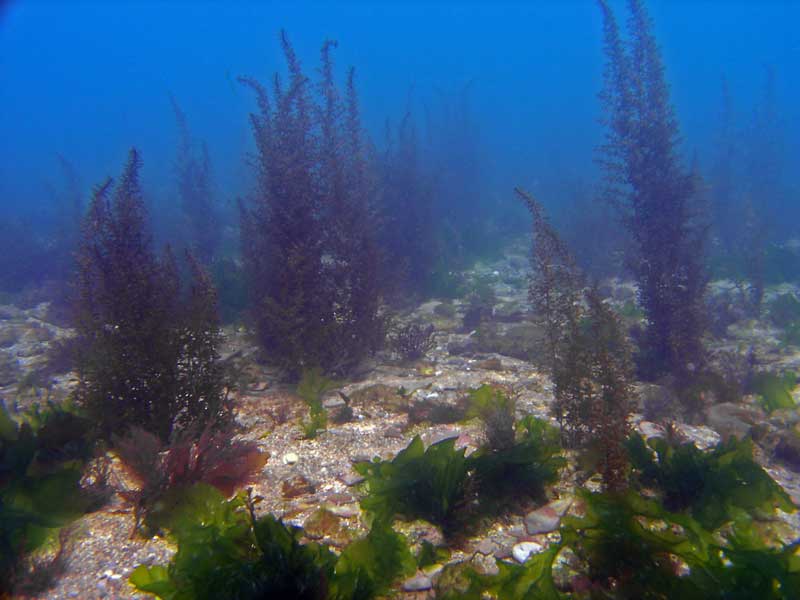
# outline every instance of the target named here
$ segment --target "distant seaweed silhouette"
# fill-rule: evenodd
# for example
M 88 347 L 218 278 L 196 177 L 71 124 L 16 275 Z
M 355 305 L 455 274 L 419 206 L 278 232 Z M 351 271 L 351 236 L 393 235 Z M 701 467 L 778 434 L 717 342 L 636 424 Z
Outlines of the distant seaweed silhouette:
M 375 237 L 375 221 L 371 204 L 372 187 L 365 159 L 353 71 L 349 74 L 346 97 L 342 100 L 334 83 L 331 50 L 336 44 L 326 41 L 321 50 L 321 78 L 315 90 L 310 84 L 284 31 L 280 37 L 290 76 L 286 87 L 276 74 L 271 96 L 261 84 L 247 77 L 239 80 L 255 92 L 259 111 L 250 117 L 257 148 L 255 160 L 259 181 L 252 200 L 241 206 L 243 256 L 249 280 L 252 313 L 260 340 L 272 360 L 284 367 L 291 376 L 297 376 L 304 369 L 319 367 L 329 372 L 346 373 L 384 342 L 384 321 L 379 312 L 381 297 L 379 278 L 380 256 Z
M 174 113 L 179 134 L 176 159 L 174 165 L 177 181 L 177 189 L 181 210 L 188 229 L 189 246 L 194 256 L 204 265 L 209 266 L 216 256 L 220 242 L 220 231 L 217 212 L 214 205 L 212 190 L 210 157 L 205 141 L 201 144 L 199 153 L 195 147 L 186 116 L 173 96 L 169 96 Z
M 681 165 L 678 155 L 678 127 L 671 104 L 660 54 L 644 4 L 639 0 L 628 0 L 630 42 L 623 42 L 614 14 L 605 0 L 598 0 L 604 18 L 604 34 L 607 62 L 604 87 L 601 98 L 605 108 L 606 140 L 600 150 L 600 161 L 607 174 L 606 196 L 619 209 L 633 242 L 627 262 L 637 281 L 640 302 L 645 311 L 647 324 L 642 341 L 639 365 L 643 375 L 652 377 L 666 372 L 686 376 L 704 365 L 704 349 L 701 340 L 705 326 L 703 299 L 708 280 L 703 260 L 707 228 L 701 221 L 701 215 L 695 197 L 695 177 Z
M 95 189 L 84 223 L 78 258 L 76 317 L 77 340 L 76 359 L 79 382 L 75 395 L 104 437 L 136 425 L 143 427 L 163 440 L 168 439 L 173 431 L 195 423 L 224 422 L 228 415 L 222 370 L 217 351 L 220 338 L 216 313 L 216 293 L 208 277 L 197 262 L 189 257 L 189 266 L 193 276 L 187 300 L 183 302 L 177 267 L 169 249 L 159 261 L 153 251 L 139 180 L 140 159 L 136 150 L 131 150 L 128 162 L 118 183 L 114 185 L 110 179 Z
M 432 177 L 424 170 L 414 115 L 410 108 L 395 128 L 387 119 L 385 135 L 385 148 L 379 160 L 381 204 L 380 235 L 384 250 L 388 288 L 396 297 L 401 298 L 429 290 L 436 257 L 437 246 L 432 216 L 433 212 L 434 187 Z

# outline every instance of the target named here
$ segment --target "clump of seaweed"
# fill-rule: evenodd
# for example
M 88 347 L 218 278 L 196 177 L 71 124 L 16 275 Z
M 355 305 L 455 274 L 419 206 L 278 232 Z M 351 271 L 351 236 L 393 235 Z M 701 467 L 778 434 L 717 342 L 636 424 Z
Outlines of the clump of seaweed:
M 83 469 L 92 452 L 88 436 L 89 424 L 87 420 L 69 410 L 53 405 L 27 412 L 20 425 L 10 417 L 4 405 L 0 402 L 0 597 L 36 583 L 46 584 L 59 565 L 67 548 L 67 541 L 59 532 L 77 518 L 95 508 L 100 498 L 83 490 L 81 484 Z M 52 543 L 57 550 L 53 559 L 42 562 L 33 557 L 36 551 Z
M 634 598 L 767 598 L 773 600 L 794 600 L 800 581 L 800 571 L 796 563 L 797 542 L 775 548 L 763 543 L 746 513 L 741 515 L 726 538 L 719 537 L 688 516 L 668 512 L 657 502 L 645 499 L 633 492 L 609 494 L 591 493 L 582 489 L 578 494 L 584 506 L 584 515 L 564 517 L 560 530 L 560 540 L 521 565 L 499 560 L 497 575 L 482 574 L 466 563 L 447 566 L 437 582 L 437 598 L 482 598 L 488 593 L 500 598 L 534 598 L 545 600 L 611 598 L 620 600 Z
M 498 451 L 511 447 L 514 443 L 515 400 L 513 396 L 507 394 L 500 388 L 486 384 L 476 389 L 470 391 L 468 403 L 467 418 L 479 418 L 483 421 L 489 447 L 492 451 Z
M 751 441 L 732 438 L 721 443 L 710 452 L 703 452 L 690 443 L 679 444 L 662 438 L 653 438 L 646 443 L 641 436 L 634 435 L 629 438 L 627 445 L 638 482 L 642 486 L 655 488 L 661 492 L 665 507 L 672 512 L 686 511 L 704 527 L 712 531 L 735 519 L 740 511 L 770 513 L 776 508 L 792 513 L 796 509 L 787 494 L 753 459 L 753 445 Z
M 178 545 L 178 551 L 168 566 L 138 566 L 131 575 L 130 581 L 139 591 L 151 593 L 164 600 L 199 600 L 221 598 L 290 598 L 314 600 L 347 600 L 357 598 L 367 600 L 387 592 L 392 581 L 413 571 L 416 563 L 404 538 L 382 522 L 376 522 L 366 536 L 348 545 L 338 557 L 325 546 L 315 543 L 301 543 L 302 529 L 287 526 L 271 515 L 256 517 L 255 506 L 258 499 L 242 492 L 227 502 L 214 488 L 199 485 L 192 488 L 186 504 L 170 523 L 170 531 Z
M 393 460 L 357 463 L 353 468 L 366 479 L 368 495 L 363 498 L 361 505 L 364 510 L 374 515 L 376 519 L 390 522 L 397 516 L 410 519 L 421 518 L 441 526 L 446 530 L 453 531 L 458 513 L 470 502 L 470 466 L 463 449 L 455 449 L 456 438 L 451 438 L 432 444 L 426 449 L 420 437 L 416 436 L 408 446 L 397 454 Z
M 417 322 L 410 322 L 406 324 L 394 327 L 390 333 L 389 340 L 392 349 L 405 361 L 411 361 L 418 360 L 424 357 L 426 353 L 435 347 L 435 326 L 432 324 L 425 325 Z
M 787 372 L 781 375 L 767 372 L 760 372 L 753 375 L 749 383 L 750 391 L 756 394 L 759 402 L 767 413 L 780 409 L 794 409 L 797 405 L 791 392 L 797 387 L 797 377 L 795 373 Z
M 121 493 L 123 497 L 134 505 L 136 531 L 144 524 L 147 532 L 156 534 L 179 504 L 183 501 L 189 487 L 200 482 L 213 486 L 227 497 L 252 479 L 267 462 L 269 455 L 260 451 L 257 443 L 233 440 L 229 431 L 214 430 L 208 424 L 198 437 L 193 429 L 178 434 L 170 444 L 166 445 L 156 436 L 140 428 L 133 427 L 126 436 L 115 440 L 115 449 L 125 468 L 138 487 Z
M 481 448 L 467 458 L 473 471 L 478 493 L 479 509 L 483 512 L 494 512 L 514 501 L 530 498 L 540 502 L 545 496 L 545 487 L 556 482 L 560 471 L 567 463 L 561 455 L 558 430 L 544 422 L 529 415 L 518 421 L 515 427 L 516 435 L 511 444 L 498 448 Z
M 319 431 L 326 429 L 328 420 L 327 410 L 323 405 L 322 397 L 327 392 L 340 387 L 340 383 L 325 377 L 319 367 L 305 370 L 297 387 L 297 393 L 306 403 L 309 408 L 309 418 L 302 425 L 304 435 L 308 440 L 316 437 Z
M 385 334 L 385 320 L 380 311 L 379 269 L 381 263 L 376 240 L 354 75 L 351 70 L 343 102 L 334 82 L 331 52 L 336 43 L 327 41 L 321 51 L 321 79 L 314 91 L 285 33 L 281 32 L 281 41 L 289 72 L 289 81 L 285 88 L 277 77 L 272 96 L 255 80 L 240 79 L 257 94 L 259 112 L 250 116 L 257 148 L 258 187 L 250 203 L 241 207 L 243 257 L 249 281 L 252 314 L 260 342 L 270 358 L 294 377 L 309 368 L 319 367 L 329 373 L 345 374 L 382 345 Z
M 364 477 L 368 493 L 361 502 L 362 508 L 379 520 L 390 521 L 396 517 L 411 519 L 422 518 L 440 526 L 446 535 L 455 534 L 458 526 L 466 523 L 469 516 L 482 512 L 494 512 L 514 498 L 523 497 L 542 498 L 545 485 L 554 482 L 565 463 L 560 454 L 557 430 L 529 415 L 518 424 L 519 441 L 500 449 L 483 448 L 466 458 L 464 449 L 455 449 L 456 438 L 451 438 L 432 444 L 426 449 L 420 437 L 416 436 L 409 445 L 390 460 L 357 463 L 353 468 Z
M 75 324 L 77 331 L 76 369 L 80 380 L 74 396 L 104 438 L 135 425 L 155 433 L 165 441 L 173 431 L 194 422 L 223 422 L 228 415 L 227 397 L 218 350 L 220 337 L 216 306 L 216 293 L 208 275 L 192 257 L 188 259 L 192 280 L 186 299 L 182 301 L 177 266 L 169 250 L 160 261 L 153 252 L 144 203 L 139 184 L 140 159 L 136 150 L 131 150 L 128 162 L 117 185 L 113 186 L 111 180 L 96 188 L 85 220 L 78 258 L 77 302 Z
M 465 309 L 462 324 L 464 331 L 470 331 L 476 329 L 481 326 L 482 323 L 491 319 L 493 315 L 493 310 L 497 300 L 494 288 L 490 279 L 486 277 L 479 277 L 474 283 L 473 288 L 467 293 L 467 305 Z

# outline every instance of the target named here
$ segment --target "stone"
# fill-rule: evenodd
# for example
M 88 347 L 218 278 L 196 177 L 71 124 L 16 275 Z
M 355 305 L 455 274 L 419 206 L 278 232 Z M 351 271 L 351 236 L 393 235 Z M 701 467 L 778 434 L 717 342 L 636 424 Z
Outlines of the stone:
M 0 348 L 7 348 L 13 346 L 19 340 L 20 336 L 20 329 L 17 327 L 4 327 L 0 329 Z
M 487 555 L 493 554 L 497 549 L 497 544 L 493 540 L 489 539 L 482 539 L 475 547 L 475 551 L 482 554 Z
M 299 460 L 299 456 L 294 452 L 290 452 L 283 455 L 283 460 L 284 464 L 288 465 L 292 465 L 296 464 Z
M 333 538 L 338 537 L 341 532 L 341 527 L 339 519 L 333 512 L 324 508 L 320 508 L 309 516 L 303 524 L 303 528 L 305 535 L 311 539 L 318 540 L 327 536 Z
M 375 384 L 357 390 L 349 394 L 351 404 L 356 403 L 375 406 L 380 406 L 392 410 L 404 410 L 407 405 L 408 401 L 407 397 L 396 387 L 389 386 L 384 384 Z
M 572 504 L 572 498 L 563 498 L 552 502 L 536 510 L 529 513 L 525 516 L 525 526 L 528 534 L 533 535 L 551 532 L 558 528 L 561 518 Z
M 485 370 L 496 371 L 503 371 L 504 369 L 502 362 L 499 358 L 492 358 L 476 362 L 473 366 L 476 368 Z
M 800 472 L 800 434 L 793 431 L 782 432 L 776 445 L 773 454 L 776 459 L 784 463 L 787 467 L 796 472 Z
M 348 472 L 339 478 L 346 486 L 351 487 L 362 483 L 365 479 L 362 475 L 352 472 Z
M 719 403 L 708 408 L 707 415 L 707 424 L 718 433 L 722 439 L 727 439 L 732 436 L 742 440 L 750 433 L 754 424 L 763 422 L 764 417 L 760 410 L 752 406 L 730 403 Z
M 433 585 L 431 578 L 423 573 L 418 573 L 414 576 L 405 580 L 402 584 L 403 591 L 410 592 L 414 592 L 425 591 L 431 589 Z
M 315 488 L 313 484 L 306 479 L 303 475 L 297 474 L 283 481 L 281 487 L 283 497 L 288 499 L 315 493 Z
M 639 408 L 642 412 L 646 420 L 653 422 L 658 422 L 673 421 L 679 419 L 682 412 L 681 404 L 677 395 L 669 386 L 654 384 L 642 384 L 638 386 L 638 398 Z
M 0 353 L 0 386 L 6 386 L 15 383 L 20 375 L 20 368 L 17 360 L 5 353 Z
M 342 397 L 337 395 L 335 396 L 332 395 L 324 399 L 322 403 L 324 408 L 329 410 L 341 407 L 346 405 L 345 401 Z
M 543 546 L 538 543 L 530 541 L 524 541 L 515 545 L 512 550 L 512 555 L 515 560 L 520 563 L 525 563 L 529 558 L 533 554 L 539 553 L 543 550 Z
M 398 427 L 394 426 L 389 426 L 384 432 L 384 437 L 390 439 L 401 439 L 404 437 L 402 431 Z

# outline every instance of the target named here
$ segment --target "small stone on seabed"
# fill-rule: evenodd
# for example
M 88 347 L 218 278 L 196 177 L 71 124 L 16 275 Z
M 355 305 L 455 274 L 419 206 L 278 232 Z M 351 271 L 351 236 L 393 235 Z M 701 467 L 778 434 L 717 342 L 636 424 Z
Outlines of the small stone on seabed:
M 411 578 L 404 581 L 402 585 L 402 589 L 408 592 L 428 590 L 432 588 L 432 580 L 427 576 L 421 573 L 419 573 Z
M 539 553 L 543 550 L 543 546 L 535 542 L 526 541 L 528 542 L 521 542 L 515 545 L 512 550 L 512 554 L 515 560 L 517 560 L 520 564 L 526 562 L 529 558 L 531 554 Z
M 384 437 L 392 439 L 403 439 L 403 433 L 398 427 L 390 426 L 384 432 Z
M 558 528 L 561 518 L 572 503 L 572 499 L 567 498 L 554 501 L 526 515 L 525 520 L 525 525 L 529 535 L 533 535 L 550 532 Z
M 283 456 L 283 460 L 284 464 L 290 465 L 295 464 L 299 461 L 299 456 L 293 452 L 289 452 Z
M 282 482 L 281 489 L 283 498 L 295 498 L 304 495 L 313 494 L 315 491 L 315 486 L 299 473 Z
M 347 473 L 340 477 L 340 480 L 347 486 L 353 486 L 361 483 L 366 479 L 359 474 L 355 473 Z

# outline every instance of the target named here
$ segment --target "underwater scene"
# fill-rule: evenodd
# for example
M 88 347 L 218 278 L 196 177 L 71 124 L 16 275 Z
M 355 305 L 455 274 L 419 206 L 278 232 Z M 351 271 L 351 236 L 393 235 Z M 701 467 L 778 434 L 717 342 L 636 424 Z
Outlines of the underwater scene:
M 555 0 L 535 2 L 231 2 L 163 0 L 16 0 L 0 6 L 0 599 L 618 600 L 800 600 L 800 29 L 800 4 L 792 0 Z

